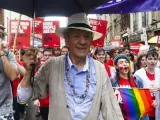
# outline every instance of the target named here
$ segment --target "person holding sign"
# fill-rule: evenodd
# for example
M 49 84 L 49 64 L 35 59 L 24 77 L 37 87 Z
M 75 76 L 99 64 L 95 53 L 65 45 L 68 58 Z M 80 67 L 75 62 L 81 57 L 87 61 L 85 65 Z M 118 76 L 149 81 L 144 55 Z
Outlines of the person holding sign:
M 143 68 L 142 68 L 135 72 L 134 76 L 137 83 L 141 83 L 141 86 L 137 86 L 141 88 L 147 88 L 152 90 L 150 90 L 152 97 L 153 101 L 152 108 L 149 112 L 148 114 L 149 120 L 155 120 L 156 113 L 155 113 L 157 109 L 159 111 L 160 110 L 160 106 L 158 102 L 160 86 L 160 69 L 156 67 L 158 60 L 158 54 L 155 48 L 151 48 L 147 53 L 146 58 L 146 62 L 147 66 Z
M 64 56 L 55 57 L 49 60 L 40 68 L 35 77 L 35 80 L 33 84 L 31 84 L 30 80 L 32 68 L 32 64 L 35 64 L 36 59 L 35 54 L 31 50 L 29 58 L 26 53 L 24 57 L 24 63 L 26 67 L 26 73 L 24 77 L 19 85 L 18 92 L 18 98 L 19 102 L 23 102 L 28 100 L 32 94 L 32 99 L 37 99 L 46 97 L 47 91 L 47 86 L 49 86 L 50 99 L 49 112 L 49 120 L 85 120 L 98 120 L 100 110 L 104 120 L 123 120 L 123 117 L 110 82 L 106 73 L 104 65 L 97 61 L 92 58 L 89 53 L 90 47 L 92 45 L 92 41 L 101 38 L 102 34 L 92 30 L 87 19 L 87 15 L 83 13 L 79 13 L 71 16 L 68 21 L 68 26 L 64 28 L 60 28 L 56 30 L 56 34 L 60 36 L 65 38 L 66 45 L 68 46 L 70 51 Z
M 134 82 L 133 76 L 131 76 L 130 69 L 130 60 L 127 56 L 123 54 L 120 54 L 116 56 L 114 60 L 114 64 L 116 69 L 116 75 L 113 79 L 112 76 L 110 79 L 113 87 L 117 87 L 126 88 L 136 87 L 136 84 Z M 125 120 L 130 120 L 127 117 L 126 112 L 123 106 L 123 102 L 120 94 L 118 90 L 119 89 L 115 89 L 115 94 L 119 103 L 120 106 Z
M 12 90 L 10 82 L 10 80 L 12 81 L 16 79 L 18 76 L 17 63 L 14 54 L 10 52 L 4 41 L 5 32 L 4 31 L 4 26 L 0 25 L 0 98 L 0 120 L 13 120 L 13 103 Z

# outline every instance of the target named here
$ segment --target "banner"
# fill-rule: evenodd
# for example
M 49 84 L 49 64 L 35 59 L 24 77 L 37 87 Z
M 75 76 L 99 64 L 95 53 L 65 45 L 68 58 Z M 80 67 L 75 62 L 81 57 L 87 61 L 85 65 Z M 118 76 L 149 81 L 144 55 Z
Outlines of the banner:
M 21 20 L 20 23 L 19 29 L 18 31 L 16 43 L 16 47 L 15 47 L 16 49 L 29 48 L 30 46 L 30 35 L 31 31 L 30 22 L 29 20 Z M 13 47 L 15 35 L 17 31 L 18 24 L 18 20 L 10 20 L 9 33 L 9 47 L 11 48 Z
M 35 30 L 34 28 L 35 34 L 39 34 L 42 35 L 43 31 L 43 23 L 44 19 L 42 18 L 36 18 L 35 21 Z M 33 27 L 34 25 L 34 19 L 33 21 Z
M 59 21 L 44 21 L 43 24 L 43 29 L 42 44 L 43 48 L 49 47 L 52 48 L 56 47 L 60 47 L 60 39 L 55 33 L 56 28 L 59 28 L 60 24 Z
M 140 47 L 140 43 L 138 42 L 131 42 L 130 45 L 130 50 L 135 53 L 138 54 L 139 52 Z
M 92 30 L 99 32 L 103 34 L 102 38 L 99 39 L 92 42 L 92 45 L 96 47 L 103 47 L 104 46 L 104 42 L 106 34 L 107 24 L 108 22 L 104 20 L 90 19 L 89 18 L 90 25 L 92 28 Z

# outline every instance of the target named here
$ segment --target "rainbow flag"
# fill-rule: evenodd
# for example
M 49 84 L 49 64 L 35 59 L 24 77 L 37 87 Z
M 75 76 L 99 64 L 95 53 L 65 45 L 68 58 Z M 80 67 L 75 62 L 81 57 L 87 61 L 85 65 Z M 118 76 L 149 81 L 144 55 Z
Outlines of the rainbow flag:
M 152 101 L 153 103 L 151 95 L 149 91 L 149 89 L 145 89 L 131 88 L 119 88 L 119 91 L 121 95 L 123 101 L 124 109 L 126 112 L 128 120 L 139 120 L 139 118 L 145 115 L 152 107 Z

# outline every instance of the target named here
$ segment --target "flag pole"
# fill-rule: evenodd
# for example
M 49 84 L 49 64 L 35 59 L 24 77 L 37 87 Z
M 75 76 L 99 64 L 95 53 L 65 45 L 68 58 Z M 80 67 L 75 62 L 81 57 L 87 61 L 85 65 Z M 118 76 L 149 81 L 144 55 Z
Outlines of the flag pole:
M 19 18 L 17 28 L 15 35 L 13 47 L 13 53 L 15 50 L 17 39 L 19 29 L 20 23 L 21 18 L 22 14 L 19 14 Z
M 33 29 L 31 30 L 33 30 L 32 33 L 33 31 L 33 35 L 31 36 L 33 36 L 32 40 L 33 38 L 32 42 L 33 40 L 32 44 L 34 48 L 34 44 L 35 34 L 35 10 L 34 13 L 33 23 L 32 26 L 33 24 Z

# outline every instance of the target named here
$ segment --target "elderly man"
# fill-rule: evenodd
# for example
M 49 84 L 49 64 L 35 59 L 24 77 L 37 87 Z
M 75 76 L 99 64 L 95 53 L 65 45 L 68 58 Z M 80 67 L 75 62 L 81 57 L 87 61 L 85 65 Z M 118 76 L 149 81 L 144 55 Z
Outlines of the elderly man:
M 18 74 L 17 65 L 16 60 L 13 54 L 13 53 L 10 52 L 4 41 L 5 34 L 4 29 L 5 29 L 3 25 L 0 25 L 0 120 L 13 120 L 13 104 L 12 89 L 11 87 L 10 80 L 12 81 L 17 78 Z
M 83 12 L 78 14 L 72 15 L 69 19 L 67 27 L 57 29 L 56 32 L 60 37 L 64 37 L 66 44 L 69 48 L 70 52 L 63 56 L 53 58 L 47 61 L 40 69 L 36 75 L 32 86 L 30 80 L 32 67 L 31 64 L 35 64 L 35 57 L 34 53 L 30 52 L 30 57 L 26 56 L 24 61 L 27 71 L 24 77 L 19 86 L 18 93 L 19 97 L 19 101 L 22 102 L 26 101 L 32 94 L 32 98 L 35 99 L 40 98 L 44 98 L 47 93 L 47 86 L 49 86 L 50 100 L 49 116 L 49 120 L 98 120 L 100 111 L 101 111 L 104 120 L 123 120 L 122 114 L 118 104 L 109 80 L 105 70 L 104 65 L 95 60 L 90 57 L 89 52 L 92 41 L 98 39 L 103 35 L 99 33 L 94 31 L 93 32 L 89 25 L 87 17 Z

